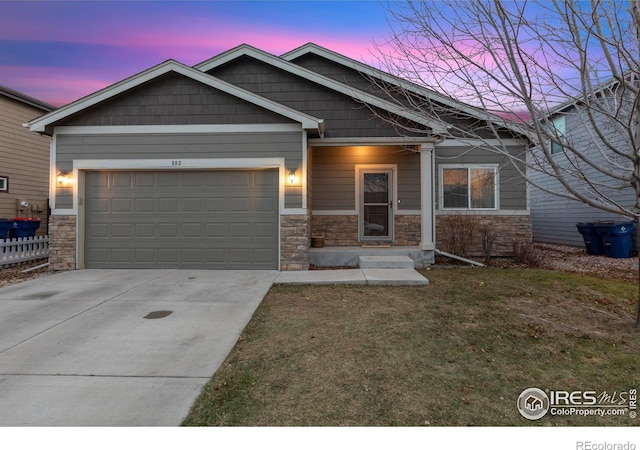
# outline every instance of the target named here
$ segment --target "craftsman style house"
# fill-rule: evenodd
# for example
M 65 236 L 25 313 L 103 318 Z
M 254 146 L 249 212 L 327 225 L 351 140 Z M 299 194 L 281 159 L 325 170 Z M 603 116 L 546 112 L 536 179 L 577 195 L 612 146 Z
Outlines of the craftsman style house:
M 311 235 L 323 235 L 325 248 L 348 249 L 377 245 L 408 252 L 420 266 L 431 263 L 440 240 L 439 221 L 451 214 L 480 216 L 500 235 L 494 249 L 497 254 L 509 253 L 514 239 L 530 239 L 531 233 L 526 186 L 516 170 L 504 164 L 504 158 L 449 133 L 447 120 L 414 112 L 400 101 L 380 92 L 380 84 L 401 86 L 416 97 L 438 102 L 451 110 L 451 120 L 473 124 L 489 119 L 470 107 L 313 44 L 308 44 L 278 57 L 244 44 L 192 67 L 170 60 L 29 122 L 30 130 L 52 137 L 52 170 L 51 264 L 55 270 L 82 268 L 224 268 L 305 270 L 315 263 Z M 529 145 L 523 137 L 504 127 L 503 143 L 519 154 Z

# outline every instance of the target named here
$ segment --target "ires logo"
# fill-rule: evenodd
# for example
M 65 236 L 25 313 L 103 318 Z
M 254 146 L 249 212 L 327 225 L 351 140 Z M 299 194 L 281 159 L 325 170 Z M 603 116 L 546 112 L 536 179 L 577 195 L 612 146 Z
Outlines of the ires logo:
M 548 393 L 550 404 L 553 406 L 594 406 L 598 404 L 598 395 L 596 391 L 549 391 Z
M 585 390 L 568 391 L 564 390 L 543 390 L 536 388 L 527 388 L 519 396 L 517 406 L 521 415 L 530 420 L 536 420 L 544 417 L 547 413 L 558 416 L 576 415 L 581 416 L 627 416 L 632 419 L 636 419 L 637 399 L 637 389 L 626 391 L 617 391 L 609 392 L 605 391 Z

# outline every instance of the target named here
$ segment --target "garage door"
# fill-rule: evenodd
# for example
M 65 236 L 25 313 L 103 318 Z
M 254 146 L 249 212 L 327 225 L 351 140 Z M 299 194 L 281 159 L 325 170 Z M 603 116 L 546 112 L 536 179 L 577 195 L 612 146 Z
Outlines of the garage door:
M 86 268 L 196 268 L 219 269 L 278 269 L 278 172 L 274 170 L 227 170 L 223 171 L 88 171 L 85 178 L 85 217 L 84 260 Z

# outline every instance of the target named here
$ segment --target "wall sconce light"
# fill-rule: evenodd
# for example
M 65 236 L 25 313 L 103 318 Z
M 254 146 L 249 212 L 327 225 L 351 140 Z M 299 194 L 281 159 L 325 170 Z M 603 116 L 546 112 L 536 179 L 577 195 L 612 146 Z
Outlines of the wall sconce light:
M 73 180 L 70 174 L 72 172 L 70 171 L 59 170 L 58 173 L 57 180 L 59 185 L 66 186 L 72 184 Z
M 297 180 L 296 173 L 295 169 L 291 169 L 288 176 L 290 184 L 294 185 Z

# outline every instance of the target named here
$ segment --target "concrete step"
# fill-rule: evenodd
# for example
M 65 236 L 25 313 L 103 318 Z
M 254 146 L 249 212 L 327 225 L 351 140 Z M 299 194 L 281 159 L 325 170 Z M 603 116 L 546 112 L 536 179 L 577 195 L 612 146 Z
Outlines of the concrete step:
M 359 267 L 362 269 L 414 269 L 414 262 L 409 256 L 388 255 L 390 256 L 359 256 Z

